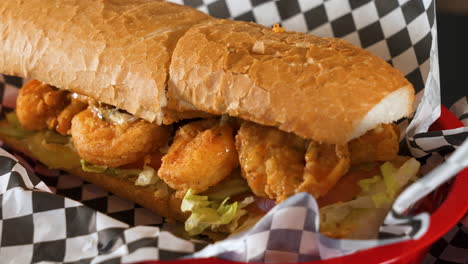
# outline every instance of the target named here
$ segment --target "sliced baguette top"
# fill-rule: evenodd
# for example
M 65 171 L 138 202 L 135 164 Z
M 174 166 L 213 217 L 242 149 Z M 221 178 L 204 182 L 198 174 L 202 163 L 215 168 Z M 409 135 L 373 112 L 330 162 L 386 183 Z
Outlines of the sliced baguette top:
M 354 46 L 343 40 L 322 38 L 295 32 L 276 33 L 269 28 L 252 23 L 214 19 L 194 9 L 158 0 L 26 0 L 0 1 L 0 73 L 33 78 L 60 88 L 83 94 L 125 110 L 149 121 L 168 124 L 180 119 L 206 116 L 210 114 L 227 114 L 261 124 L 275 126 L 303 137 L 326 143 L 341 144 L 359 136 L 381 123 L 388 123 L 411 114 L 414 92 L 411 85 L 400 72 L 372 54 Z
M 276 126 L 285 131 L 293 132 L 303 137 L 326 143 L 341 144 L 359 136 L 380 123 L 388 123 L 411 114 L 414 92 L 412 86 L 400 72 L 373 54 L 339 39 L 323 38 L 296 32 L 275 32 L 271 29 L 257 24 L 226 20 L 210 20 L 193 27 L 180 39 L 172 56 L 168 93 L 169 107 L 180 111 L 197 109 L 216 114 L 227 114 L 262 124 Z
M 116 106 L 147 120 L 168 123 L 172 122 L 171 117 L 182 116 L 172 113 L 167 114 L 160 109 L 168 103 L 164 94 L 171 55 L 177 41 L 190 26 L 210 17 L 194 9 L 158 0 L 114 0 L 110 1 L 98 0 L 9 0 L 0 2 L 0 30 L 2 38 L 0 42 L 0 73 L 32 78 L 58 87 L 93 97 L 105 103 Z

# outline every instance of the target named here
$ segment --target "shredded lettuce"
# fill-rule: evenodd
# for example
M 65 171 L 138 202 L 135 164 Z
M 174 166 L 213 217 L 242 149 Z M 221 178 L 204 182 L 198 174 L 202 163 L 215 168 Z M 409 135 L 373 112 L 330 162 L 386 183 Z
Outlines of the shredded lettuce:
M 382 193 L 377 193 L 371 196 L 372 201 L 373 201 L 376 208 L 382 208 L 383 206 L 388 204 L 392 202 L 393 200 L 393 196 L 386 192 L 380 192 Z
M 193 211 L 198 208 L 201 208 L 210 206 L 213 202 L 212 202 L 208 200 L 208 196 L 195 195 L 191 189 L 189 189 L 186 194 L 181 204 L 181 210 L 184 212 Z
M 380 175 L 375 175 L 374 177 L 365 179 L 359 181 L 358 184 L 360 187 L 362 191 L 362 192 L 366 192 L 366 193 L 370 191 L 372 186 L 377 183 L 381 181 L 381 179 Z
M 371 178 L 361 180 L 358 183 L 361 189 L 361 196 L 367 195 L 374 201 L 376 209 L 392 202 L 403 186 L 408 183 L 408 181 L 415 178 L 419 170 L 419 163 L 414 159 L 408 159 L 399 169 L 395 168 L 391 162 L 386 162 L 380 166 L 380 171 L 381 175 L 377 175 Z
M 228 230 L 233 231 L 238 227 L 238 222 L 241 217 L 246 214 L 246 210 L 242 209 L 254 201 L 252 197 L 248 197 L 241 202 L 228 203 L 229 197 L 225 198 L 222 202 L 210 200 L 208 196 L 204 195 L 196 195 L 190 188 L 184 198 L 181 205 L 181 210 L 184 212 L 191 212 L 190 216 L 185 223 L 185 230 L 192 236 L 202 233 L 207 228 L 214 230 L 220 226 L 224 225 Z
M 151 167 L 149 166 L 144 166 L 143 170 L 138 174 L 138 177 L 136 181 L 135 180 L 135 185 L 142 186 L 146 186 L 154 184 L 158 182 L 159 178 L 157 175 L 156 171 Z
M 377 175 L 371 178 L 361 180 L 357 183 L 361 188 L 361 193 L 353 200 L 345 202 L 340 202 L 320 208 L 321 221 L 320 223 L 322 232 L 326 233 L 330 231 L 335 234 L 341 232 L 341 233 L 354 229 L 351 227 L 366 217 L 374 217 L 377 208 L 385 212 L 390 208 L 397 195 L 408 182 L 416 177 L 419 171 L 420 163 L 413 158 L 406 161 L 401 167 L 397 169 L 389 162 L 384 163 L 380 168 L 381 175 Z
M 385 162 L 380 168 L 381 173 L 383 177 L 386 188 L 388 193 L 392 197 L 396 195 L 397 188 L 397 184 L 395 176 L 397 169 L 389 162 Z
M 416 159 L 412 158 L 413 159 L 410 159 L 402 165 L 400 169 L 396 172 L 395 179 L 397 183 L 397 188 L 401 188 L 402 186 L 406 185 L 407 182 L 411 180 L 416 180 L 420 169 L 420 164 Z

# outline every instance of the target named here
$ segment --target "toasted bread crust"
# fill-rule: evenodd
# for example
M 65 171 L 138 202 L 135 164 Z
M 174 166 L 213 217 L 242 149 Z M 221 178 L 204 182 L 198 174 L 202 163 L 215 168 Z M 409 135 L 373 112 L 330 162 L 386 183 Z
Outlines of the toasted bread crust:
M 89 96 L 105 103 L 119 107 L 139 117 L 160 123 L 172 123 L 174 115 L 167 115 L 163 109 L 166 103 L 165 91 L 171 55 L 178 40 L 192 25 L 211 17 L 191 8 L 157 0 L 116 0 L 112 1 L 80 0 L 63 1 L 59 0 L 32 0 L 24 1 L 0 1 L 0 31 L 4 35 L 0 44 L 0 73 L 36 79 L 51 85 Z
M 238 21 L 214 19 L 194 9 L 158 0 L 119 0 L 111 1 L 77 0 L 66 1 L 50 0 L 37 0 L 21 1 L 0 1 L 0 29 L 5 39 L 0 44 L 0 72 L 37 79 L 46 83 L 92 97 L 102 102 L 116 106 L 146 120 L 169 124 L 179 119 L 206 116 L 202 111 L 216 115 L 227 114 L 265 125 L 275 126 L 282 130 L 324 143 L 342 144 L 365 133 L 380 123 L 388 123 L 411 114 L 414 91 L 411 85 L 400 72 L 376 56 L 343 40 L 318 37 L 298 32 L 277 32 L 257 24 Z
M 191 109 L 198 109 L 215 114 L 227 114 L 265 125 L 277 126 L 282 130 L 295 133 L 303 137 L 326 143 L 341 144 L 366 132 L 364 131 L 357 135 L 353 133 L 368 112 L 391 93 L 401 89 L 406 90 L 400 104 L 395 106 L 404 108 L 403 112 L 408 116 L 412 111 L 413 88 L 400 72 L 376 56 L 343 40 L 328 38 L 321 38 L 311 35 L 294 32 L 277 33 L 269 28 L 253 23 L 225 20 L 209 20 L 191 28 L 179 41 L 172 57 L 168 94 L 169 106 L 180 111 Z

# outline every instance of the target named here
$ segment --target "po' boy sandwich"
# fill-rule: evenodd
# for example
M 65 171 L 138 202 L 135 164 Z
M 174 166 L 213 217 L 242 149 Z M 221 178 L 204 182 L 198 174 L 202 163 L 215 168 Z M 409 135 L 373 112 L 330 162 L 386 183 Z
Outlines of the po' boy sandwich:
M 265 204 L 278 203 L 297 193 L 308 192 L 316 198 L 321 208 L 321 232 L 332 237 L 367 238 L 373 236 L 396 195 L 418 172 L 418 163 L 412 159 L 398 156 L 399 130 L 392 122 L 412 114 L 414 89 L 401 73 L 373 54 L 341 40 L 287 31 L 279 27 L 269 28 L 257 24 L 212 18 L 194 9 L 157 0 L 71 1 L 49 0 L 11 0 L 0 2 L 0 32 L 0 73 L 32 79 L 20 90 L 15 112 L 9 113 L 0 125 L 0 137 L 10 146 L 35 158 L 52 168 L 65 170 L 169 218 L 185 221 L 186 230 L 193 236 L 208 230 L 226 233 L 236 232 L 250 225 L 269 209 Z

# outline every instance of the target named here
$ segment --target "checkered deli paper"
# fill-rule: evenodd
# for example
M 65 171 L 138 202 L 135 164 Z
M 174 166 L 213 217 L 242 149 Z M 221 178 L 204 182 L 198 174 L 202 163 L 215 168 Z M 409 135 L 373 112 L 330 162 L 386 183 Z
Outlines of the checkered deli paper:
M 424 259 L 423 264 L 427 264 L 468 263 L 468 212 L 463 219 L 440 239 L 434 243 L 429 253 Z M 456 115 L 461 122 L 465 125 L 465 129 L 468 127 L 468 97 L 464 97 L 455 103 L 449 110 Z M 454 137 L 453 140 L 449 138 L 449 141 L 458 140 L 462 140 L 462 137 Z M 465 130 L 465 137 L 466 139 L 468 136 L 468 131 Z M 446 148 L 450 148 L 452 145 L 446 145 Z M 441 158 L 434 155 L 433 158 Z M 447 153 L 452 150 L 446 149 Z
M 221 242 L 209 245 L 201 241 L 185 240 L 172 235 L 180 228 L 177 224 L 165 222 L 161 217 L 128 201 L 119 198 L 105 190 L 58 170 L 49 170 L 41 164 L 4 146 L 0 153 L 0 259 L 2 263 L 36 263 L 42 261 L 56 263 L 128 263 L 145 260 L 169 260 L 173 259 L 215 256 L 229 260 L 260 262 L 298 262 L 322 259 L 349 254 L 359 250 L 419 237 L 427 230 L 429 218 L 427 214 L 408 216 L 390 215 L 381 229 L 379 240 L 352 241 L 327 238 L 318 233 L 318 209 L 315 200 L 308 194 L 298 194 L 277 205 L 251 229 Z M 439 115 L 440 100 L 434 1 L 428 0 L 331 0 L 327 1 L 315 0 L 173 0 L 173 2 L 192 6 L 217 17 L 253 21 L 269 26 L 279 22 L 288 30 L 301 31 L 325 37 L 340 37 L 373 52 L 402 71 L 417 89 L 417 112 L 412 122 L 404 121 L 399 124 L 407 133 L 401 150 L 427 162 L 425 168 L 432 168 L 444 158 L 432 159 L 433 155 L 443 157 L 461 144 L 466 136 L 467 128 L 455 131 L 428 133 L 427 129 Z M 15 98 L 24 80 L 9 76 L 2 76 L 0 81 L 2 114 L 15 109 Z

